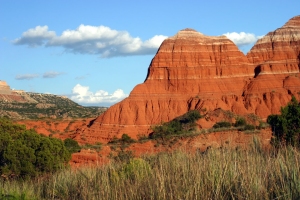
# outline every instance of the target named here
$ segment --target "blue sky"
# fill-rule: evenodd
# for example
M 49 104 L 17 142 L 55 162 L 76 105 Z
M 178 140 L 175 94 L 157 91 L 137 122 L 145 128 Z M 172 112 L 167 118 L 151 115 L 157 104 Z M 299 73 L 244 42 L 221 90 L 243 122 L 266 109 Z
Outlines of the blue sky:
M 178 31 L 187 28 L 192 28 L 206 35 L 216 36 L 225 34 L 239 46 L 240 50 L 246 53 L 258 38 L 280 27 L 292 17 L 300 14 L 300 1 L 290 0 L 261 0 L 241 1 L 233 0 L 229 1 L 163 0 L 155 0 L 149 1 L 139 0 L 117 1 L 75 0 L 53 0 L 49 1 L 33 0 L 0 0 L 0 80 L 5 80 L 13 89 L 24 90 L 29 92 L 48 93 L 67 96 L 81 105 L 92 105 L 109 106 L 127 97 L 134 86 L 144 81 L 147 74 L 147 69 L 159 46 L 166 37 L 175 35 Z

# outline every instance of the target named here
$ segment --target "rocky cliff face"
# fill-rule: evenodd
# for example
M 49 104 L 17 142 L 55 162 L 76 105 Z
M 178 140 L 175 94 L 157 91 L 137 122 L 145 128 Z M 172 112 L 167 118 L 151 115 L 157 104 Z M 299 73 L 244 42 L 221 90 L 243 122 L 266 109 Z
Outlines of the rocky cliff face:
M 282 27 L 260 39 L 246 56 L 240 51 L 235 44 L 224 36 L 217 37 L 204 35 L 191 29 L 180 30 L 175 36 L 169 38 L 164 41 L 150 64 L 145 82 L 136 86 L 132 91 L 128 98 L 110 108 L 102 115 L 98 117 L 90 127 L 78 132 L 78 137 L 83 134 L 91 142 L 99 141 L 106 142 L 115 136 L 119 137 L 124 133 L 134 137 L 140 134 L 146 134 L 151 131 L 150 126 L 168 121 L 193 109 L 211 111 L 218 108 L 232 111 L 238 114 L 254 113 L 264 118 L 273 113 L 278 113 L 281 106 L 285 106 L 293 94 L 299 99 L 300 93 L 299 63 L 300 55 L 300 15 L 293 18 Z
M 300 85 L 300 76 L 299 72 L 300 66 L 300 16 L 296 16 L 288 21 L 284 26 L 272 32 L 270 32 L 256 43 L 247 55 L 248 60 L 253 64 L 255 76 L 247 86 L 244 93 L 245 105 L 248 111 L 253 112 L 264 117 L 272 113 L 278 113 L 281 106 L 284 106 L 290 99 L 292 95 L 299 97 Z

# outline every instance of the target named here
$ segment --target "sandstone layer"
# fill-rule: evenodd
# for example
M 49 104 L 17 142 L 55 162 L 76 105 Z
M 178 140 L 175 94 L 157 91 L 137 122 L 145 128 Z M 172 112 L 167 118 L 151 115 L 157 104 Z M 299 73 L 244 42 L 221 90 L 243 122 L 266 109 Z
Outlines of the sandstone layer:
M 300 94 L 300 76 L 299 72 L 300 64 L 300 16 L 296 16 L 290 20 L 281 28 L 269 33 L 258 41 L 246 56 L 242 53 L 234 43 L 224 36 L 208 36 L 191 29 L 185 29 L 180 31 L 174 36 L 167 39 L 163 42 L 148 69 L 148 73 L 145 81 L 135 87 L 127 98 L 111 107 L 102 115 L 97 118 L 90 126 L 77 131 L 77 138 L 85 136 L 90 144 L 98 141 L 106 143 L 114 137 L 120 137 L 125 133 L 135 138 L 139 135 L 145 135 L 151 132 L 151 126 L 159 123 L 168 121 L 193 109 L 209 112 L 219 108 L 241 114 L 247 114 L 252 113 L 264 118 L 273 113 L 279 113 L 281 106 L 285 106 L 294 94 L 299 100 Z

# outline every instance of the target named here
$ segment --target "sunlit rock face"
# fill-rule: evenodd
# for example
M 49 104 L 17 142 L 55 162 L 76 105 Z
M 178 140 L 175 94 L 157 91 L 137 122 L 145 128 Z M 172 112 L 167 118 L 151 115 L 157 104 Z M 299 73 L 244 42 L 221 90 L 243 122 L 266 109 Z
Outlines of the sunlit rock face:
M 11 94 L 11 90 L 9 86 L 6 82 L 7 81 L 0 80 L 0 94 Z
M 233 42 L 224 36 L 207 36 L 192 29 L 185 29 L 180 31 L 175 35 L 165 40 L 152 60 L 144 83 L 137 85 L 126 99 L 111 107 L 94 121 L 89 128 L 78 130 L 78 137 L 83 134 L 89 142 L 107 142 L 114 137 L 120 137 L 125 133 L 135 138 L 139 135 L 148 134 L 151 130 L 151 126 L 159 123 L 168 121 L 193 109 L 210 111 L 219 108 L 241 114 L 254 113 L 265 119 L 270 113 L 279 113 L 280 107 L 286 105 L 293 95 L 299 99 L 300 89 L 299 61 L 300 57 L 300 16 L 296 16 L 290 20 L 281 28 L 269 33 L 258 41 L 247 55 L 243 54 Z
M 254 64 L 254 70 L 255 76 L 247 86 L 244 95 L 246 109 L 263 117 L 265 117 L 272 113 L 278 113 L 281 106 L 285 106 L 292 96 L 293 95 L 299 99 L 300 83 L 299 75 L 300 61 L 300 16 L 296 16 L 289 20 L 283 27 L 279 28 L 272 32 L 270 32 L 265 36 L 257 41 L 257 42 L 246 56 L 250 62 Z

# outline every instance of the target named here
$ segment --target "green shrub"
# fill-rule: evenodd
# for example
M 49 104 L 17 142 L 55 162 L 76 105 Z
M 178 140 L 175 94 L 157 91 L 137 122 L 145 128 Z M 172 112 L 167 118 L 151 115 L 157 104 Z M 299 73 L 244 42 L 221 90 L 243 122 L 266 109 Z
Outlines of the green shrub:
M 30 130 L 26 130 L 25 126 L 21 125 L 14 124 L 9 120 L 5 118 L 0 118 L 0 172 L 1 176 L 8 177 L 30 177 L 46 172 L 52 172 L 57 170 L 64 166 L 70 159 L 70 154 L 64 145 L 64 144 L 60 139 L 46 137 L 38 134 L 32 129 Z
M 126 134 L 122 134 L 121 141 L 121 142 L 126 143 L 131 143 L 135 142 L 135 140 L 131 138 L 131 137 Z
M 189 111 L 185 114 L 183 116 L 179 117 L 179 121 L 182 123 L 194 123 L 194 122 L 202 117 L 199 111 L 197 110 L 193 110 Z
M 70 138 L 68 138 L 64 140 L 64 144 L 65 146 L 71 154 L 74 153 L 78 152 L 82 149 L 81 148 L 78 143 L 78 142 Z
M 122 134 L 121 138 L 120 139 L 115 136 L 107 143 L 112 144 L 120 143 L 124 144 L 128 143 L 127 144 L 136 142 L 137 141 L 133 139 L 127 134 Z
M 189 111 L 183 115 L 176 118 L 168 122 L 163 123 L 160 125 L 152 127 L 153 132 L 150 136 L 151 139 L 160 138 L 165 138 L 174 135 L 180 135 L 192 130 L 195 128 L 196 124 L 195 122 L 202 117 L 199 112 L 198 110 L 193 110 Z
M 288 104 L 288 105 L 282 108 L 281 109 L 281 114 L 279 115 L 272 115 L 268 116 L 267 121 L 270 125 L 271 125 L 274 137 L 272 144 L 277 145 L 290 145 L 300 147 L 300 104 L 294 96 L 293 96 L 291 100 Z
M 101 150 L 102 146 L 103 145 L 99 142 L 98 142 L 94 144 L 86 144 L 82 146 L 81 147 L 81 148 L 86 149 L 92 149 L 99 152 Z
M 220 121 L 222 122 L 218 122 L 213 125 L 213 128 L 221 128 L 225 127 L 226 128 L 231 127 L 231 123 L 226 121 Z
M 237 117 L 235 124 L 234 125 L 235 127 L 244 126 L 247 124 L 245 119 L 240 117 L 238 119 Z

